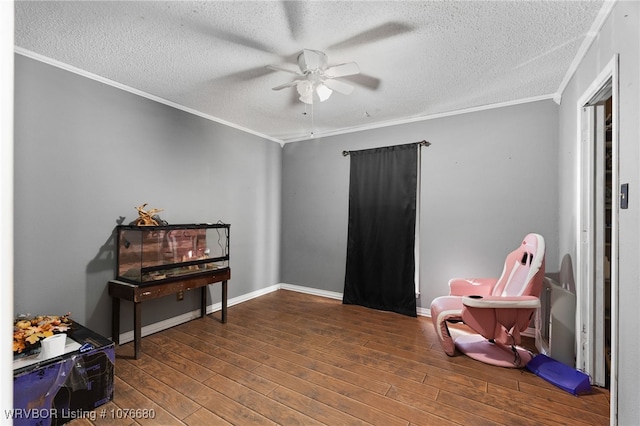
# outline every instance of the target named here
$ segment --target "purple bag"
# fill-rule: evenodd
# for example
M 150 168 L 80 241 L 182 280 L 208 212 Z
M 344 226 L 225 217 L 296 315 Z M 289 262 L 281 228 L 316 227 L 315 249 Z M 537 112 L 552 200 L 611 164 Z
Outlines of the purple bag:
M 554 385 L 574 395 L 581 395 L 591 393 L 591 389 L 589 376 L 582 372 L 566 365 L 543 354 L 538 354 L 525 366 L 528 370 Z

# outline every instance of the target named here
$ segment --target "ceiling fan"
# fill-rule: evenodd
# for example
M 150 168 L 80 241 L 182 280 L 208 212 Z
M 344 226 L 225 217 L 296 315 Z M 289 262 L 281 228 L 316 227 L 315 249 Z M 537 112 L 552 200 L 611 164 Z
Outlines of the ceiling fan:
M 272 70 L 281 71 L 294 74 L 299 77 L 291 82 L 274 87 L 273 90 L 280 90 L 295 86 L 299 95 L 299 99 L 306 104 L 312 104 L 317 101 L 323 102 L 329 98 L 334 91 L 347 95 L 353 91 L 353 86 L 338 79 L 339 78 L 359 74 L 360 72 L 358 65 L 354 62 L 345 63 L 333 66 L 328 66 L 327 54 L 317 50 L 303 49 L 297 57 L 297 62 L 299 70 L 293 70 L 282 66 L 272 65 L 266 67 Z

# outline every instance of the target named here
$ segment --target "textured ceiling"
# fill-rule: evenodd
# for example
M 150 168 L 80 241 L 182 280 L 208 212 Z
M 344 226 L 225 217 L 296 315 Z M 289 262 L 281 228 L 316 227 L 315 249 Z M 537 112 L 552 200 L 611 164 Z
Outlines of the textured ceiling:
M 600 1 L 378 1 L 374 2 L 334 1 L 177 1 L 81 1 L 15 1 L 15 42 L 17 52 L 73 67 L 214 119 L 282 142 L 305 139 L 313 132 L 318 136 L 417 119 L 447 112 L 556 94 L 604 2 Z M 265 65 L 293 65 L 301 49 L 315 49 L 327 53 L 330 65 L 354 61 L 360 66 L 361 75 L 342 78 L 356 87 L 350 95 L 335 93 L 326 101 L 309 106 L 297 100 L 295 87 L 275 92 L 270 88 L 294 80 L 294 75 L 267 69 Z

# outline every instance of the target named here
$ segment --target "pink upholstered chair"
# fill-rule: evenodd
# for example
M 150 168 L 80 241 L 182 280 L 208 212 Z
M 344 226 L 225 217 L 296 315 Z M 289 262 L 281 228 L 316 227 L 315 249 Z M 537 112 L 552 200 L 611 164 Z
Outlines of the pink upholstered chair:
M 517 346 L 521 343 L 520 333 L 526 330 L 535 311 L 540 306 L 539 297 L 544 276 L 545 246 L 543 236 L 532 233 L 525 236 L 521 245 L 507 256 L 502 274 L 499 278 L 491 278 L 453 279 L 449 280 L 450 294 L 434 299 L 431 305 L 431 315 L 434 327 L 444 350 L 448 355 L 454 356 L 456 347 L 467 355 L 480 361 L 505 367 L 523 367 L 531 358 L 531 353 Z M 448 323 L 463 322 L 479 334 L 461 335 L 454 340 L 449 332 Z

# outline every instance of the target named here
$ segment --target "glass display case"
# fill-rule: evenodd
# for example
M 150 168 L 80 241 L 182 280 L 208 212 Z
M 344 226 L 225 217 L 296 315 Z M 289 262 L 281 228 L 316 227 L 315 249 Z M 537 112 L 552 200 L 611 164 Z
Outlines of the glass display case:
M 180 279 L 201 275 L 229 268 L 229 224 L 215 223 L 217 224 L 191 224 L 156 226 L 144 226 L 122 225 L 116 227 L 117 241 L 117 279 L 123 281 L 140 285 Z

